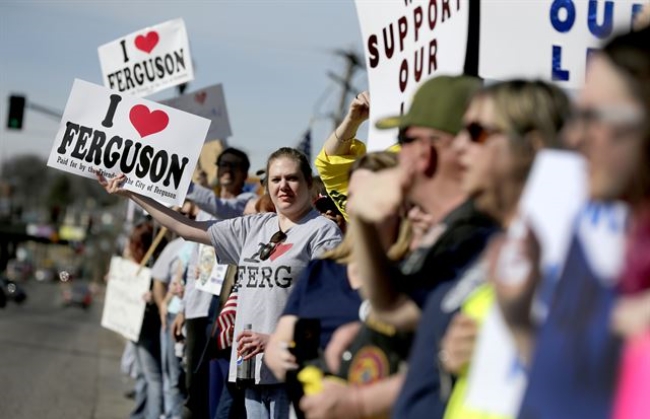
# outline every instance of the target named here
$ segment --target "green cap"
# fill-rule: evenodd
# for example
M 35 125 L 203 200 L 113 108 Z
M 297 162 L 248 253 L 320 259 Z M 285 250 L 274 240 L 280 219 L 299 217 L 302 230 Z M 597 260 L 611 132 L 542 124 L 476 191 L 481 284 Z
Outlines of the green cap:
M 483 85 L 479 78 L 468 76 L 439 76 L 430 79 L 421 85 L 415 94 L 408 113 L 398 116 L 384 118 L 377 121 L 375 126 L 379 129 L 402 128 L 413 126 L 428 127 L 456 135 L 463 127 L 462 119 L 470 97 Z

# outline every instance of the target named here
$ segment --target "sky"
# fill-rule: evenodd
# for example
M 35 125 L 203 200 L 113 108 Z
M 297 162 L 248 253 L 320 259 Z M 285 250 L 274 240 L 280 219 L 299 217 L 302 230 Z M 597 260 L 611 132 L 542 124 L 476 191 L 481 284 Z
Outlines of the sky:
M 23 130 L 18 132 L 5 129 L 9 94 L 25 94 L 29 102 L 62 112 L 75 78 L 102 85 L 97 47 L 143 28 L 177 18 L 184 18 L 195 68 L 195 80 L 188 85 L 188 92 L 218 83 L 223 85 L 233 135 L 228 143 L 249 153 L 253 171 L 263 167 L 269 154 L 281 146 L 296 146 L 312 120 L 312 157 L 316 154 L 333 128 L 332 120 L 327 118 L 338 106 L 341 89 L 326 73 L 331 72 L 343 74 L 345 60 L 334 54 L 334 50 L 351 49 L 362 55 L 361 35 L 353 0 L 254 0 L 166 1 L 162 0 L 98 1 L 21 1 L 1 0 L 0 6 L 0 164 L 19 154 L 35 153 L 45 158 L 49 155 L 60 120 L 26 109 Z M 360 71 L 353 80 L 354 90 L 365 90 L 367 85 L 366 71 Z M 177 95 L 174 88 L 146 97 L 152 100 L 163 100 Z

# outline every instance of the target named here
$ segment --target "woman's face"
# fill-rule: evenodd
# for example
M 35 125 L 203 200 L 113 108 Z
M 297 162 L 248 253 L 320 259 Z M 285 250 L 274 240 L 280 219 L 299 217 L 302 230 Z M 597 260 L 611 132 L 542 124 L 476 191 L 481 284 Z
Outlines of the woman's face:
M 271 161 L 269 165 L 268 176 L 268 191 L 272 201 L 275 206 L 278 213 L 287 216 L 298 216 L 311 206 L 310 193 L 309 186 L 301 170 L 298 162 L 288 157 L 280 157 Z
M 460 159 L 463 170 L 462 187 L 467 194 L 475 198 L 488 194 L 493 194 L 511 166 L 512 157 L 507 138 L 498 132 L 496 125 L 494 103 L 490 98 L 478 97 L 473 100 L 464 116 L 465 128 L 455 137 L 454 144 L 460 154 Z
M 642 126 L 645 117 L 643 108 L 630 92 L 623 76 L 604 55 L 596 55 L 590 60 L 586 83 L 578 104 L 578 111 L 582 145 L 589 167 L 590 194 L 593 199 L 604 200 L 614 200 L 624 198 L 630 195 L 635 181 L 641 171 L 643 151 Z

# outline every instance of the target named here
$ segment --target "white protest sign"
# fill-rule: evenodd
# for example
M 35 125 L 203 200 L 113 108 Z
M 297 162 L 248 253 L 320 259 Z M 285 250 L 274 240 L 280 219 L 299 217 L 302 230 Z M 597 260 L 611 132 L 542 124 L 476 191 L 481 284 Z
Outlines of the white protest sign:
M 356 7 L 361 27 L 371 98 L 368 151 L 383 150 L 396 143 L 397 130 L 377 130 L 374 125 L 378 119 L 398 115 L 407 111 L 409 104 L 419 84 L 435 75 L 450 74 L 460 74 L 463 70 L 467 40 L 469 0 L 441 1 L 430 0 L 398 1 L 380 3 L 373 1 L 355 0 Z
M 201 275 L 197 280 L 195 285 L 197 289 L 215 295 L 220 295 L 223 284 L 227 276 L 229 265 L 217 264 L 215 263 L 213 267 L 211 272 L 206 276 Z
M 563 88 L 580 88 L 584 82 L 587 59 L 590 51 L 599 47 L 617 32 L 631 30 L 633 15 L 639 11 L 646 0 L 591 1 L 583 0 L 564 0 L 520 1 L 481 1 L 480 50 L 479 72 L 482 77 L 501 80 L 516 78 L 540 78 L 553 81 Z
M 210 123 L 208 120 L 152 102 L 127 96 L 81 80 L 75 80 L 63 117 L 48 160 L 48 166 L 93 179 L 97 169 L 109 179 L 120 173 L 126 174 L 128 179 L 124 188 L 155 199 L 167 205 L 181 205 L 184 199 Z
M 543 269 L 550 269 L 558 266 L 565 258 L 570 242 L 576 217 L 586 201 L 588 191 L 586 162 L 580 154 L 574 152 L 551 150 L 545 150 L 538 153 L 527 181 L 519 203 L 519 214 L 532 228 L 541 246 L 541 260 Z
M 98 49 L 104 84 L 108 88 L 136 96 L 143 97 L 176 85 L 191 81 L 194 77 L 192 61 L 185 24 L 182 19 L 176 19 L 143 29 L 101 46 Z
M 182 96 L 160 102 L 171 107 L 177 109 L 211 120 L 210 128 L 207 134 L 206 141 L 210 141 L 218 139 L 224 141 L 232 135 L 225 99 L 223 87 L 220 83 Z
M 527 381 L 526 371 L 518 359 L 515 343 L 496 304 L 493 304 L 485 319 L 480 331 L 470 366 L 465 404 L 469 409 L 500 417 L 516 417 L 522 400 Z
M 143 298 L 144 294 L 149 291 L 151 279 L 150 269 L 142 268 L 138 274 L 139 265 L 129 260 L 114 256 L 111 260 L 101 323 L 102 327 L 116 332 L 128 339 L 134 341 L 138 341 L 143 320 L 146 304 Z

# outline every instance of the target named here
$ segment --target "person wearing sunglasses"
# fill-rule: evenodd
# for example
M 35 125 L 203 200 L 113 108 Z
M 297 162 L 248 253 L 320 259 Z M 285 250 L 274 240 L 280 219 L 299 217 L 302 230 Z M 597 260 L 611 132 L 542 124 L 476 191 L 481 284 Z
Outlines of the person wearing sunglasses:
M 126 196 L 142 207 L 162 224 L 186 239 L 213 246 L 219 263 L 237 264 L 240 284 L 235 329 L 236 343 L 233 348 L 229 381 L 235 381 L 237 359 L 256 359 L 255 384 L 246 389 L 246 410 L 249 418 L 286 418 L 289 414 L 289 404 L 285 389 L 261 361 L 269 336 L 275 328 L 295 281 L 311 259 L 336 246 L 341 240 L 341 232 L 333 222 L 321 216 L 311 205 L 312 170 L 305 155 L 294 149 L 283 147 L 271 154 L 267 162 L 268 180 L 265 187 L 278 213 L 259 214 L 227 220 L 204 222 L 188 220 L 153 200 L 122 188 L 126 176 L 120 175 L 109 181 L 100 177 L 100 181 L 109 193 Z M 246 324 L 252 324 L 252 330 L 243 331 Z

